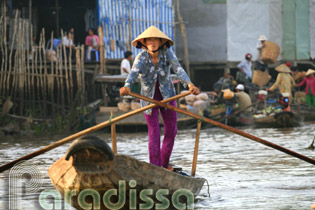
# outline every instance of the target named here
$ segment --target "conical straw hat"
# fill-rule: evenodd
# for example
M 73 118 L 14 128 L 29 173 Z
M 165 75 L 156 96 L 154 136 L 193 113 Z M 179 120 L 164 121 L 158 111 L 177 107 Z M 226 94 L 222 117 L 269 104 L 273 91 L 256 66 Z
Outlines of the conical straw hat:
M 306 76 L 308 76 L 315 73 L 315 70 L 311 69 L 308 69 L 308 70 L 305 75 Z
M 275 68 L 275 70 L 281 73 L 289 73 L 292 71 L 284 64 L 283 64 L 279 65 L 279 66 Z
M 157 28 L 156 27 L 152 25 L 141 34 L 134 40 L 132 41 L 132 45 L 136 47 L 137 47 L 138 41 L 139 41 L 143 44 L 141 45 L 145 45 L 144 41 L 142 41 L 146 38 L 160 38 L 162 39 L 161 46 L 165 44 L 167 42 L 169 42 L 169 46 L 172 46 L 174 43 L 169 37 Z

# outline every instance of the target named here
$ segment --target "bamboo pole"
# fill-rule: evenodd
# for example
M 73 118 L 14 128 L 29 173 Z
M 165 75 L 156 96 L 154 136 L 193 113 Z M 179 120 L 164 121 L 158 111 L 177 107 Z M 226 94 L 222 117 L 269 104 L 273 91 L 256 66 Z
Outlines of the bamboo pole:
M 63 61 L 62 56 L 63 55 L 62 50 L 63 52 L 63 43 L 60 47 L 59 54 L 60 56 L 59 65 L 58 67 L 60 76 L 59 77 L 61 84 L 61 96 L 60 94 L 61 98 L 62 112 L 61 111 L 62 115 L 65 115 L 65 106 L 66 102 L 65 95 L 65 88 L 66 90 L 65 84 L 68 82 L 64 81 Z M 63 33 L 61 30 L 62 34 L 63 36 Z
M 6 73 L 4 70 L 4 51 L 3 36 L 4 38 L 3 33 L 4 28 L 3 26 L 3 22 L 4 16 L 2 15 L 0 19 L 0 42 L 1 58 L 2 60 L 0 72 L 0 93 L 1 95 L 5 95 L 5 82 L 4 78 Z
M 54 66 L 54 62 L 52 61 L 50 61 L 51 67 L 51 73 L 49 75 L 49 85 L 50 83 L 49 89 L 52 105 L 52 121 L 53 119 L 52 126 L 52 131 L 55 131 L 55 120 L 56 122 L 55 115 L 56 110 L 55 105 L 54 87 L 55 79 L 54 77 L 55 73 Z M 50 50 L 54 49 L 53 48 L 53 41 L 54 33 L 52 30 L 51 34 L 50 45 Z
M 35 101 L 36 97 L 35 86 L 35 71 L 34 67 L 35 57 L 35 52 L 33 50 L 33 46 L 34 48 L 32 41 L 31 44 L 31 51 L 32 55 L 31 66 L 31 71 L 30 71 L 32 75 L 31 80 L 31 85 L 32 89 L 31 93 L 32 97 L 32 110 L 35 110 Z
M 58 94 L 57 98 L 58 98 L 57 104 L 62 106 L 62 108 L 63 109 L 59 110 L 58 115 L 60 114 L 60 110 L 62 115 L 64 114 L 64 104 L 65 106 L 64 99 L 64 94 L 63 96 L 64 89 L 63 85 L 62 70 L 61 71 L 62 65 L 62 46 L 58 46 L 57 49 L 57 56 L 56 73 L 56 78 L 58 82 Z
M 23 116 L 24 103 L 25 87 L 25 65 L 25 37 L 24 24 L 24 20 L 21 20 L 21 26 L 20 41 L 19 48 L 21 56 L 19 58 L 19 85 L 20 103 L 19 105 L 20 115 Z
M 1 166 L 0 167 L 0 173 L 12 167 L 17 163 L 23 160 L 27 160 L 37 156 L 51 150 L 55 148 L 71 141 L 77 138 L 91 133 L 95 131 L 105 127 L 111 124 L 127 118 L 142 112 L 148 109 L 151 109 L 158 106 L 154 104 L 152 104 L 141 108 L 124 114 L 114 118 L 109 121 L 109 120 L 94 126 L 79 132 L 72 135 L 64 138 L 56 142 L 46 146 L 40 149 L 22 157 L 8 163 Z M 167 103 L 169 102 L 188 95 L 192 93 L 186 92 L 162 101 L 163 103 Z
M 111 123 L 111 131 L 112 145 L 112 149 L 115 155 L 117 154 L 117 148 L 116 133 L 116 127 L 115 123 Z M 112 111 L 111 114 L 111 120 L 114 116 L 114 114 Z
M 19 46 L 21 30 L 21 22 L 19 18 L 17 24 L 17 29 L 16 44 L 15 46 L 16 50 L 14 58 L 14 66 L 12 74 L 12 86 L 10 96 L 14 96 L 14 98 L 16 98 L 18 85 L 18 75 L 19 63 L 19 59 L 21 55 L 20 54 Z M 7 87 L 11 86 L 10 85 L 10 81 L 7 81 Z
M 62 75 L 65 75 L 65 79 L 66 89 L 68 91 L 64 92 L 63 93 L 64 97 L 67 99 L 67 103 L 69 107 L 70 105 L 70 94 L 69 96 L 70 90 L 69 77 L 68 72 L 68 68 L 67 55 L 65 43 L 62 41 L 62 45 L 64 57 L 64 71 L 65 69 L 64 74 L 62 70 Z M 61 31 L 62 39 L 63 41 L 64 34 L 62 29 Z
M 18 10 L 16 10 L 16 13 L 14 21 L 14 29 L 13 34 L 11 40 L 10 52 L 9 57 L 9 69 L 7 73 L 5 74 L 8 74 L 6 78 L 7 79 L 3 81 L 4 84 L 6 80 L 7 87 L 11 86 L 10 85 L 10 82 L 12 66 L 12 61 L 13 47 L 15 42 L 16 44 L 16 36 L 17 26 L 18 14 Z M 5 95 L 10 93 L 10 90 L 5 91 L 7 92 L 6 94 L 2 93 Z M 2 82 L 0 83 L 2 84 Z
M 104 74 L 104 54 L 105 56 L 104 51 L 105 50 L 104 39 L 103 29 L 100 25 L 98 28 L 98 32 L 100 39 L 100 69 L 101 67 L 100 72 L 102 74 Z
M 40 33 L 40 39 L 38 48 L 39 54 L 39 67 L 38 71 L 39 75 L 38 77 L 39 83 L 39 88 L 38 86 L 39 92 L 39 98 L 36 100 L 40 101 L 42 97 L 43 99 L 45 94 L 44 90 L 45 84 L 44 80 L 43 67 L 42 47 L 43 39 L 43 35 L 44 34 Z M 43 119 L 43 117 L 45 114 L 44 107 L 43 109 L 44 104 L 38 102 L 38 104 L 40 112 L 40 115 Z
M 45 30 L 43 27 L 42 32 L 42 39 L 41 48 L 43 52 L 43 74 L 44 72 L 43 80 L 44 84 L 43 91 L 43 98 L 44 102 L 43 104 L 44 114 L 44 118 L 47 118 L 48 111 L 47 106 L 48 108 L 47 101 L 49 84 L 48 81 L 48 76 L 46 60 L 46 56 L 45 41 Z
M 31 44 L 31 40 L 29 39 L 27 39 L 27 45 L 26 43 L 27 48 L 26 53 L 26 61 L 27 83 L 27 97 L 25 97 L 27 101 L 28 99 L 30 102 L 32 97 L 31 94 L 31 78 L 32 76 L 30 70 L 31 70 L 30 61 L 30 51 L 32 48 Z M 26 34 L 28 34 L 29 38 L 31 37 L 30 34 L 30 26 L 28 22 L 24 22 L 26 23 Z M 27 109 L 34 110 L 32 107 L 32 103 L 27 103 L 27 106 L 26 111 Z
M 82 107 L 86 104 L 85 97 L 86 96 L 85 89 L 86 91 L 85 86 L 85 80 L 84 65 L 84 57 L 85 53 L 84 46 L 83 44 L 81 47 L 81 61 L 80 59 L 81 66 L 80 64 L 81 68 L 81 77 L 82 87 L 81 92 L 82 90 L 81 95 L 81 105 Z
M 72 46 L 70 46 L 69 49 L 69 71 L 70 87 L 70 103 L 71 101 L 70 107 L 74 106 L 73 105 L 73 98 L 74 100 L 73 96 L 74 98 L 73 94 L 74 96 L 73 91 L 74 93 L 73 86 L 73 76 L 72 61 Z M 72 42 L 74 45 L 74 39 L 72 36 L 73 40 L 72 38 Z
M 4 14 L 3 12 L 4 18 L 4 25 L 3 23 L 4 29 L 4 38 L 3 42 L 4 46 L 4 55 L 1 56 L 3 56 L 5 60 L 4 65 L 4 69 L 1 70 L 7 72 L 8 62 L 8 52 L 6 44 L 7 44 L 7 26 L 6 28 L 7 24 L 7 20 L 8 18 L 6 16 L 7 12 L 7 8 L 5 6 L 4 9 Z M 7 86 L 7 91 L 6 91 L 8 94 L 8 91 L 10 87 L 11 86 Z
M 195 176 L 196 173 L 197 161 L 199 146 L 199 140 L 200 136 L 201 124 L 202 123 L 201 120 L 198 120 L 197 124 L 196 137 L 195 143 L 194 154 L 192 168 L 191 176 Z M 202 108 L 200 108 L 199 113 L 201 116 L 202 114 Z
M 200 115 L 181 109 L 170 105 L 166 103 L 149 98 L 136 93 L 130 92 L 129 96 L 130 95 L 137 98 L 150 102 L 162 107 L 181 113 L 189 116 L 207 123 L 224 129 L 231 132 L 242 136 L 275 149 L 290 155 L 315 165 L 315 160 L 303 155 L 273 143 L 260 138 L 234 128 L 221 123 L 215 121 Z

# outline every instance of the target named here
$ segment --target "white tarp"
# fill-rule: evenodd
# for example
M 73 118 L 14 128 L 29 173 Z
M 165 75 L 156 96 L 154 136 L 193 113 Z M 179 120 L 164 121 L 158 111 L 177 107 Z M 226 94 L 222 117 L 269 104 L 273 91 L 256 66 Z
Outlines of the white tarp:
M 227 0 L 227 57 L 228 61 L 238 61 L 243 60 L 246 53 L 250 53 L 253 55 L 253 59 L 256 59 L 257 54 L 256 45 L 258 41 L 258 37 L 263 34 L 270 40 L 278 44 L 281 49 L 282 37 L 282 13 L 281 15 L 282 7 L 282 0 L 263 0 L 265 1 L 257 0 Z
M 315 20 L 314 22 L 315 18 L 315 0 L 310 0 L 310 19 L 309 17 L 310 21 L 310 54 L 311 58 L 315 58 Z

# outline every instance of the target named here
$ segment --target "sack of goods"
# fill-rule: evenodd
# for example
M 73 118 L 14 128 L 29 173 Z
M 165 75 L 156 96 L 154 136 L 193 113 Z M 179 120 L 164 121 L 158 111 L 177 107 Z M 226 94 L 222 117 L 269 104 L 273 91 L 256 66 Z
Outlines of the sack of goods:
M 185 101 L 187 105 L 193 106 L 194 101 L 195 103 L 196 97 L 196 96 L 191 94 L 186 96 L 185 97 Z
M 200 94 L 196 96 L 196 100 L 198 100 L 207 101 L 209 98 L 207 94 L 205 93 L 200 93 Z
M 233 99 L 234 97 L 234 92 L 229 89 L 224 89 L 223 91 L 222 89 L 223 95 L 223 99 L 228 100 L 229 99 Z
M 267 85 L 269 81 L 271 78 L 271 77 L 267 71 L 263 71 L 265 72 L 258 70 L 254 70 L 253 72 L 252 83 L 257 85 L 259 86 L 263 86 Z
M 203 106 L 205 103 L 205 101 L 203 100 L 197 100 L 193 103 L 193 107 Z
M 280 52 L 280 48 L 276 43 L 269 41 L 265 41 L 265 46 L 262 48 L 261 53 L 261 60 L 266 64 L 271 64 L 275 63 Z
M 131 102 L 131 109 L 134 110 L 141 108 L 141 104 L 138 102 L 133 102 L 135 101 Z
M 206 104 L 206 103 L 209 99 L 209 97 L 207 93 L 200 93 L 199 95 L 195 95 L 191 94 L 185 97 L 185 101 L 187 105 L 194 107 L 202 106 Z
M 119 110 L 122 111 L 126 112 L 129 111 L 129 110 L 131 107 L 130 103 L 123 102 L 119 102 L 117 105 Z
M 53 50 L 46 50 L 46 57 L 47 61 L 52 61 L 50 62 L 54 61 L 57 61 L 56 52 Z

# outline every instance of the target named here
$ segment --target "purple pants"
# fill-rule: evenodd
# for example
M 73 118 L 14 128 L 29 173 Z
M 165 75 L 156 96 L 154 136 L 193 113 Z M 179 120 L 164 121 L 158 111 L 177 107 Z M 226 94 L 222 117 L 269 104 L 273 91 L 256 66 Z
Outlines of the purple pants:
M 144 114 L 148 126 L 149 146 L 149 155 L 150 163 L 158 166 L 162 166 L 166 168 L 168 167 L 170 157 L 173 149 L 174 143 L 175 138 L 177 133 L 177 112 L 160 107 L 154 107 L 152 111 L 151 115 Z M 163 120 L 164 128 L 164 137 L 163 142 L 161 148 L 160 135 L 159 114 L 159 110 Z M 163 98 L 160 92 L 158 84 L 155 89 L 154 99 L 161 101 Z M 176 106 L 176 101 L 171 101 L 170 105 Z

